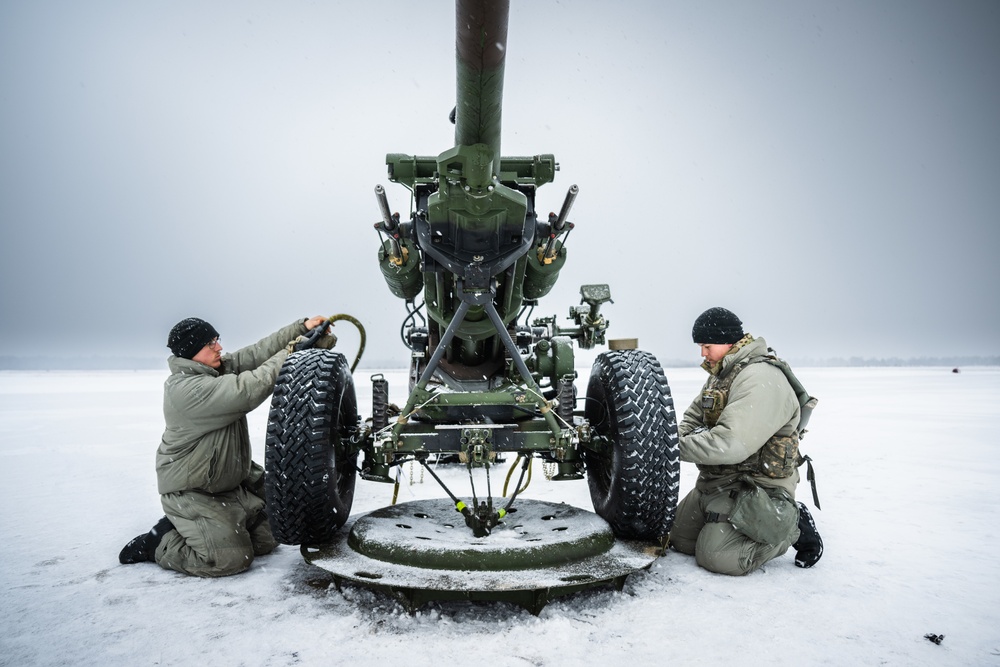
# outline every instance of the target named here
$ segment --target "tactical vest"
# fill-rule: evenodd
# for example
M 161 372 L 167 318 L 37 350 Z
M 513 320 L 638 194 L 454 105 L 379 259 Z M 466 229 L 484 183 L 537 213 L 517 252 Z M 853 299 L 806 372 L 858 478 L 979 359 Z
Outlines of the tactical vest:
M 737 473 L 747 473 L 766 476 L 772 478 L 785 478 L 791 476 L 795 470 L 804 460 L 799 453 L 800 433 L 804 431 L 804 422 L 808 419 L 801 395 L 799 399 L 803 412 L 798 428 L 789 436 L 772 435 L 761 448 L 740 463 L 719 465 L 696 464 L 700 471 L 715 475 L 723 475 Z M 704 415 L 704 423 L 709 428 L 715 427 L 727 402 L 730 389 L 735 379 L 741 371 L 752 363 L 769 363 L 786 373 L 786 377 L 790 370 L 786 371 L 787 365 L 776 357 L 768 355 L 758 355 L 744 360 L 736 364 L 724 377 L 720 378 L 702 393 L 701 403 Z M 817 400 L 806 395 L 809 411 Z

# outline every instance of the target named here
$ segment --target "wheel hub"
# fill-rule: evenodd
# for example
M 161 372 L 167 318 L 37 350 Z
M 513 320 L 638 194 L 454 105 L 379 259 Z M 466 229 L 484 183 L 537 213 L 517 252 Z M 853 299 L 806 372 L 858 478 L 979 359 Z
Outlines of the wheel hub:
M 337 587 L 344 581 L 392 593 L 412 610 L 431 600 L 487 600 L 512 602 L 537 614 L 550 599 L 593 587 L 613 585 L 620 590 L 630 572 L 648 568 L 660 553 L 658 544 L 616 540 L 609 525 L 594 513 L 564 504 L 525 499 L 486 537 L 474 537 L 449 499 L 444 499 L 419 500 L 383 508 L 358 518 L 330 544 L 317 548 L 302 546 L 302 554 L 309 563 L 331 572 Z

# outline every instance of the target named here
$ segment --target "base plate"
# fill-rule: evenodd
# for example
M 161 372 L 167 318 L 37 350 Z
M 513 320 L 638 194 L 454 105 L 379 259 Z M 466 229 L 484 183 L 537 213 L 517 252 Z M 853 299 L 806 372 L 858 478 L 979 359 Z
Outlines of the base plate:
M 629 574 L 649 567 L 661 553 L 658 544 L 615 539 L 608 524 L 596 514 L 568 505 L 528 499 L 518 500 L 516 506 L 488 536 L 476 538 L 449 498 L 413 501 L 376 510 L 349 523 L 333 543 L 317 547 L 302 546 L 302 555 L 310 563 L 331 573 L 337 587 L 344 581 L 392 593 L 412 610 L 431 600 L 486 600 L 511 602 L 537 613 L 552 598 L 599 586 L 614 585 L 620 590 Z

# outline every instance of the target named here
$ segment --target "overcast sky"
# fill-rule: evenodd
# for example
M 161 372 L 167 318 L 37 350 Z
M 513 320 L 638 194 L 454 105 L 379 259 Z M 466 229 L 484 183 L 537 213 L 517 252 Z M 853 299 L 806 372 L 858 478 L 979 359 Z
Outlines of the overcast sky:
M 566 316 L 583 283 L 609 282 L 615 303 L 605 307 L 613 337 L 633 337 L 663 360 L 698 357 L 689 335 L 694 318 L 708 306 L 728 306 L 787 358 L 996 355 L 993 337 L 1000 326 L 1000 3 L 993 0 L 618 2 L 512 1 L 502 134 L 504 155 L 554 153 L 562 169 L 537 197 L 542 212 L 558 208 L 570 184 L 579 186 L 567 264 L 556 287 L 534 314 Z M 368 360 L 408 361 L 397 334 L 405 309 L 384 285 L 377 264 L 375 184 L 386 184 L 392 208 L 409 217 L 408 191 L 386 180 L 385 153 L 440 154 L 455 142 L 447 116 L 454 103 L 454 5 L 450 1 L 258 2 L 7 1 L 0 6 L 0 355 L 166 356 L 166 332 L 180 318 L 199 315 L 216 325 L 228 348 L 247 344 L 297 317 L 346 312 L 365 322 Z

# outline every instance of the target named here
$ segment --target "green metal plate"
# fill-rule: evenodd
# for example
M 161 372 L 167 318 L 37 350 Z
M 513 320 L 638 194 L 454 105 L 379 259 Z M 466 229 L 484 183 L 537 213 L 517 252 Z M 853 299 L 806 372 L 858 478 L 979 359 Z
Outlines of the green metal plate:
M 594 587 L 613 585 L 620 589 L 629 573 L 649 567 L 659 555 L 658 544 L 616 540 L 606 522 L 593 513 L 568 505 L 528 499 L 519 500 L 514 511 L 486 537 L 476 538 L 448 498 L 414 501 L 380 509 L 359 518 L 340 532 L 336 541 L 320 548 L 302 547 L 306 561 L 331 573 L 337 586 L 344 581 L 393 593 L 413 609 L 431 600 L 490 600 L 514 602 L 536 613 L 552 598 Z

